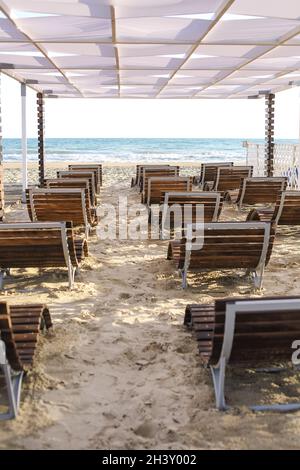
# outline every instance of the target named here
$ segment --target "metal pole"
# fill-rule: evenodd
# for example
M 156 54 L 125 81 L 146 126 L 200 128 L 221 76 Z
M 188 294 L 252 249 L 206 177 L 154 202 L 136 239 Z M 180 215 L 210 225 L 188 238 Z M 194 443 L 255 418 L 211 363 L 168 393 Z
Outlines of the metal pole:
M 21 82 L 21 105 L 22 127 L 22 183 L 23 203 L 26 199 L 26 190 L 28 187 L 28 175 L 27 152 L 27 125 L 26 110 L 27 106 L 26 93 L 26 84 Z

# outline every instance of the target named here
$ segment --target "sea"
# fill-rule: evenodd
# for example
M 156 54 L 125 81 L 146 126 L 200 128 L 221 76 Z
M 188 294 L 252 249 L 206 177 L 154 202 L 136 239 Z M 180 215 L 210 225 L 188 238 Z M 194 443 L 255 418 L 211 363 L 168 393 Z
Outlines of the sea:
M 47 138 L 45 142 L 46 152 L 46 160 L 59 162 L 68 161 L 100 162 L 104 163 L 115 162 L 125 163 L 142 162 L 165 162 L 169 161 L 180 162 L 215 162 L 228 160 L 244 164 L 247 150 L 242 146 L 245 140 L 258 143 L 263 142 L 263 140 L 244 139 L 168 138 L 64 138 Z M 21 161 L 21 139 L 3 139 L 4 162 L 10 162 Z M 30 138 L 28 142 L 28 161 L 37 161 L 37 139 Z M 285 141 L 280 142 L 298 143 L 292 140 Z

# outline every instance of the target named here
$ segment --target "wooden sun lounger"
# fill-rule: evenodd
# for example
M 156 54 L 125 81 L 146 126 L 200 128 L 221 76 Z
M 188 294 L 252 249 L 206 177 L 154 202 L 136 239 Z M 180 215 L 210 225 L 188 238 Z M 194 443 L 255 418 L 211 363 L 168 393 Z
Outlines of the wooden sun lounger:
M 152 168 L 143 167 L 140 179 L 140 192 L 142 192 L 142 200 L 147 201 L 147 199 L 148 179 L 152 177 L 174 177 L 179 176 L 179 167 L 177 166 L 162 166 L 158 167 L 150 167 Z
M 43 223 L 24 223 L 0 224 L 0 289 L 2 289 L 4 276 L 5 273 L 12 268 L 59 268 L 66 267 L 68 271 L 69 287 L 72 288 L 74 284 L 75 273 L 84 257 L 88 255 L 88 248 L 86 240 L 81 237 L 75 237 L 73 231 L 72 224 L 68 222 L 47 222 Z
M 253 168 L 252 166 L 234 166 L 230 167 L 222 167 L 218 168 L 216 174 L 214 182 L 212 184 L 208 183 L 205 183 L 203 189 L 209 191 L 209 190 L 218 191 L 224 193 L 230 190 L 238 190 L 244 178 L 248 178 L 252 176 Z
M 196 178 L 195 183 L 199 182 L 198 183 L 200 188 L 202 189 L 206 183 L 208 183 L 212 184 L 216 177 L 217 172 L 218 168 L 225 167 L 231 167 L 233 166 L 233 162 L 221 162 L 219 163 L 205 163 L 201 164 L 201 171 L 198 181 Z
M 166 229 L 170 228 L 170 230 L 174 229 L 174 216 L 172 219 L 172 213 L 169 212 L 175 208 L 179 208 L 181 211 L 182 228 L 192 223 L 196 223 L 198 214 L 196 209 L 203 206 L 203 222 L 216 222 L 220 215 L 223 202 L 221 193 L 215 192 L 198 192 L 194 191 L 178 192 L 172 192 L 166 192 L 164 196 L 162 196 L 161 202 L 163 206 L 160 226 L 161 230 L 160 233 L 161 239 L 165 239 L 165 233 Z M 170 227 L 166 227 L 167 222 L 169 222 Z M 189 213 L 187 209 L 187 208 L 189 208 Z
M 0 412 L 0 420 L 14 419 L 17 416 L 20 400 L 22 381 L 24 374 L 32 367 L 36 350 L 39 332 L 52 327 L 52 322 L 48 308 L 44 305 L 39 304 L 29 305 L 13 305 L 9 306 L 6 302 L 0 302 L 0 369 L 4 377 L 6 387 L 7 399 L 7 412 Z
M 300 225 L 300 191 L 284 191 L 280 194 L 278 194 L 276 202 L 274 209 L 253 209 L 248 215 L 247 220 L 252 221 L 256 221 L 271 222 L 277 225 L 289 225 L 293 226 Z
M 85 189 L 85 195 L 87 206 L 87 211 L 91 214 L 92 222 L 93 220 L 93 225 L 97 224 L 97 209 L 91 201 L 92 199 L 90 193 L 89 184 L 89 180 L 86 178 L 58 178 L 54 179 L 49 179 L 45 180 L 45 184 L 46 188 L 51 189 L 51 188 L 56 189 L 68 188 L 69 189 L 74 188 Z
M 26 199 L 29 216 L 32 222 L 63 222 L 65 221 L 72 222 L 74 228 L 84 228 L 86 238 L 88 238 L 92 226 L 96 225 L 96 222 L 89 209 L 89 203 L 87 203 L 84 189 L 76 188 L 43 189 L 30 189 L 26 191 Z
M 270 223 L 254 222 L 214 222 L 198 226 L 193 224 L 187 227 L 186 236 L 179 241 L 172 241 L 169 243 L 167 259 L 175 261 L 177 267 L 180 271 L 182 278 L 182 287 L 187 288 L 187 273 L 190 269 L 194 271 L 209 270 L 236 269 L 244 269 L 253 275 L 255 287 L 262 288 L 263 275 L 265 267 L 268 263 L 271 255 L 275 234 L 275 229 Z M 192 248 L 190 242 L 194 237 L 195 230 L 199 231 L 198 237 L 204 246 L 199 245 Z
M 67 179 L 71 178 L 72 179 L 78 178 L 79 179 L 84 179 L 82 178 L 88 179 L 89 183 L 89 185 L 90 197 L 92 206 L 96 206 L 97 204 L 96 192 L 95 181 L 95 173 L 93 172 L 85 172 L 78 170 L 74 170 L 72 171 L 59 171 L 57 172 L 57 176 L 58 178 Z
M 149 169 L 152 168 L 167 167 L 171 166 L 169 164 L 161 165 L 157 164 L 143 165 L 139 164 L 137 165 L 136 166 L 136 173 L 135 177 L 132 178 L 131 183 L 131 187 L 137 186 L 140 187 L 140 181 L 143 173 L 143 169 L 145 168 Z
M 224 195 L 225 200 L 234 204 L 240 209 L 244 206 L 249 205 L 275 203 L 279 193 L 285 190 L 287 186 L 287 178 L 283 177 L 249 177 L 251 178 L 246 178 L 241 182 L 239 190 L 229 191 Z
M 97 194 L 101 193 L 100 192 L 100 189 L 102 185 L 103 179 L 103 175 L 102 164 L 69 164 L 68 168 L 70 172 L 71 171 L 75 170 L 76 171 L 83 171 L 81 172 L 89 171 L 93 171 L 95 174 L 95 186 Z
M 227 364 L 239 367 L 263 368 L 262 370 L 268 372 L 265 368 L 266 363 L 271 366 L 286 361 L 291 361 L 293 351 L 292 346 L 294 341 L 300 338 L 300 297 L 285 298 L 229 299 L 217 300 L 211 305 L 187 305 L 185 315 L 184 324 L 193 329 L 197 340 L 201 359 L 204 365 L 211 370 L 215 391 L 216 405 L 219 410 L 227 410 L 224 393 L 225 385 L 225 372 Z M 300 402 L 290 404 L 256 405 L 249 407 L 255 411 L 294 411 L 300 409 Z M 275 370 L 270 368 L 270 372 Z
M 146 195 L 148 198 L 141 202 L 146 202 L 149 207 L 152 204 L 160 204 L 162 196 L 164 196 L 165 192 L 174 191 L 192 191 L 192 181 L 190 177 L 152 177 L 148 179 L 148 185 Z

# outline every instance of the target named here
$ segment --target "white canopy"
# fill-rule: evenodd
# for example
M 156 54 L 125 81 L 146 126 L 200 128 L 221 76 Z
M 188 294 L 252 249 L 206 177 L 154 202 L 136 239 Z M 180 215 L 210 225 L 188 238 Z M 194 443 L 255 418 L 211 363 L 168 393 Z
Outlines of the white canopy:
M 300 0 L 74 0 L 0 0 L 0 69 L 11 76 L 30 85 L 47 96 L 97 98 L 240 98 L 255 97 L 261 92 L 277 92 L 287 88 L 294 82 L 300 81 Z

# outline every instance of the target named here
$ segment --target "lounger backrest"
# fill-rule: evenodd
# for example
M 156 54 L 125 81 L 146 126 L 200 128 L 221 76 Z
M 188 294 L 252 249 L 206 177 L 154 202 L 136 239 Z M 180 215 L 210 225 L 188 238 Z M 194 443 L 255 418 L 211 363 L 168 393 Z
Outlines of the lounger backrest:
M 150 170 L 151 169 L 167 168 L 171 166 L 168 164 L 158 165 L 160 164 L 151 164 L 149 165 L 137 165 L 137 177 L 136 181 L 138 186 L 140 186 L 141 191 L 142 190 L 143 172 L 144 169 Z
M 59 178 L 55 179 L 49 179 L 45 180 L 45 187 L 49 189 L 56 189 L 69 188 L 69 189 L 73 188 L 84 189 L 85 191 L 85 196 L 87 207 L 88 212 L 90 212 L 93 206 L 91 199 L 89 185 L 89 180 L 86 178 L 79 179 L 79 178 Z
M 258 204 L 275 203 L 278 197 L 278 193 L 284 191 L 287 185 L 287 178 L 283 177 L 257 177 L 253 178 L 246 178 L 241 182 L 239 195 L 237 201 L 240 208 L 243 205 L 251 205 Z
M 49 222 L 45 223 L 25 223 L 1 224 L 0 229 L 0 268 L 5 269 L 5 268 L 54 267 L 65 267 L 71 262 L 74 268 L 78 266 L 72 224 L 61 222 Z
M 29 189 L 27 193 L 27 207 L 32 221 L 48 222 L 51 221 L 68 221 L 72 222 L 74 227 L 82 226 L 87 227 L 91 221 L 90 213 L 87 209 L 85 197 L 85 190 L 76 188 L 63 188 L 59 189 Z
M 214 182 L 213 188 L 215 191 L 219 191 L 224 192 L 232 190 L 239 189 L 242 181 L 246 178 L 252 177 L 253 167 L 251 166 L 234 166 L 230 168 L 223 168 L 225 167 L 218 168 Z
M 1 162 L 0 163 L 0 223 L 3 219 L 4 211 L 4 190 L 3 173 L 3 166 Z
M 11 317 L 10 318 L 9 305 L 5 302 L 0 302 L 0 338 L 5 344 L 6 353 L 6 357 L 11 367 L 16 371 L 23 371 L 23 365 L 20 357 L 18 353 L 14 335 L 13 333 Z
M 155 204 L 159 204 L 163 195 L 167 192 L 172 191 L 192 191 L 192 181 L 191 177 L 152 177 L 148 179 L 147 202 L 148 205 Z
M 216 222 L 212 223 L 204 224 L 203 237 L 203 245 L 196 249 L 189 250 L 187 243 L 190 237 L 181 239 L 180 250 L 180 266 L 188 262 L 189 268 L 206 269 L 228 269 L 237 268 L 254 270 L 258 269 L 261 265 L 267 265 L 271 255 L 275 234 L 275 229 L 271 224 L 260 222 Z M 194 224 L 188 228 L 187 233 L 193 234 L 197 228 Z M 203 227 L 200 227 L 199 237 L 201 236 Z M 193 248 L 197 248 L 196 244 Z
M 69 164 L 68 168 L 70 172 L 71 171 L 75 170 L 76 171 L 83 171 L 81 172 L 89 171 L 93 171 L 95 174 L 95 183 L 97 190 L 97 192 L 99 192 L 102 185 L 102 164 Z
M 39 331 L 48 329 L 52 327 L 52 321 L 47 306 L 40 304 L 14 305 L 10 306 L 5 302 L 0 302 L 0 336 L 5 345 L 6 358 L 12 368 L 16 371 L 21 371 L 32 366 L 37 346 L 37 339 Z
M 230 363 L 246 363 L 251 364 L 265 363 L 269 365 L 275 362 L 290 360 L 293 352 L 292 344 L 295 340 L 300 338 L 300 297 L 266 297 L 253 299 L 221 299 L 216 301 L 214 305 L 187 305 L 185 320 L 186 324 L 192 323 L 198 341 L 199 351 L 203 361 L 210 365 L 216 365 L 219 361 L 222 353 Z
M 175 166 L 160 166 L 162 167 L 143 168 L 143 171 L 141 179 L 141 189 L 143 194 L 143 198 L 145 202 L 147 201 L 148 181 L 149 178 L 154 177 L 174 177 L 179 175 L 179 167 Z
M 273 219 L 274 222 L 279 225 L 300 225 L 300 191 L 284 191 L 280 194 L 279 192 L 277 199 Z
M 233 166 L 233 162 L 222 162 L 220 163 L 216 163 L 212 164 L 208 163 L 204 163 L 201 165 L 200 186 L 202 186 L 206 183 L 208 182 L 212 182 L 215 180 L 218 168 L 225 167 L 231 167 Z
M 88 172 L 78 171 L 72 170 L 74 171 L 59 171 L 57 172 L 57 176 L 58 178 L 67 179 L 71 178 L 72 179 L 84 179 L 82 178 L 88 179 L 89 183 L 89 187 L 91 204 L 94 205 L 96 204 L 96 199 L 95 178 L 95 174 L 92 172 Z
M 223 201 L 221 193 L 215 192 L 204 192 L 188 191 L 186 192 L 166 192 L 164 196 L 161 199 L 161 204 L 163 204 L 162 227 L 164 220 L 167 216 L 168 207 L 174 205 L 183 207 L 187 206 L 191 207 L 192 220 L 185 220 L 185 223 L 196 223 L 197 206 L 203 206 L 204 212 L 204 222 L 213 222 L 218 220 L 222 207 Z

